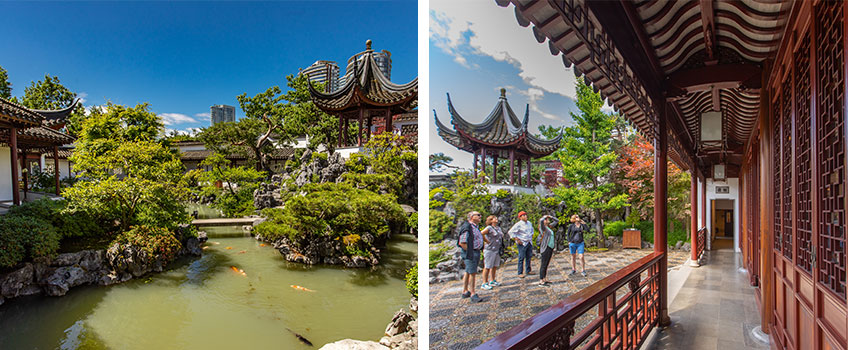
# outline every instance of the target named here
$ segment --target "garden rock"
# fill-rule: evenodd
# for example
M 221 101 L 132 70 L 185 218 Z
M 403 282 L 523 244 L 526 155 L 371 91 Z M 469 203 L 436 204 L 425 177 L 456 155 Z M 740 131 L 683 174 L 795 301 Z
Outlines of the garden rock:
M 61 296 L 66 294 L 70 288 L 84 284 L 88 284 L 97 280 L 98 274 L 94 273 L 88 273 L 82 268 L 78 266 L 71 266 L 69 267 L 61 267 L 54 270 L 53 273 L 44 280 L 43 287 L 45 294 L 52 296 Z
M 687 242 L 682 245 L 681 249 L 688 252 L 691 250 L 691 244 L 688 242 Z
M 683 242 L 681 241 L 677 241 L 674 247 L 675 250 L 680 250 L 683 244 Z
M 42 290 L 35 284 L 34 275 L 34 269 L 33 264 L 27 262 L 24 266 L 4 276 L 0 277 L 0 296 L 7 298 L 12 298 L 20 296 L 31 295 L 39 293 Z
M 283 237 L 275 241 L 266 240 L 262 235 L 256 235 L 255 239 L 269 243 L 280 252 L 287 261 L 312 265 L 321 263 L 335 265 L 343 265 L 347 267 L 367 267 L 379 264 L 379 251 L 373 246 L 368 256 L 347 256 L 345 247 L 341 241 L 328 236 L 311 237 L 310 239 L 301 241 L 297 244 L 286 237 Z M 376 246 L 380 246 L 384 245 L 387 238 L 385 235 L 377 238 L 369 234 L 364 234 L 361 239 L 364 241 Z
M 414 320 L 413 316 L 407 313 L 401 309 L 396 312 L 391 321 L 387 327 L 385 331 L 385 336 L 392 337 L 398 334 L 404 333 L 409 330 L 409 323 Z
M 410 304 L 409 305 L 410 311 L 418 313 L 418 301 L 416 297 L 412 297 L 410 300 Z
M 333 343 L 329 343 L 321 347 L 319 350 L 389 350 L 389 348 L 383 345 L 376 342 L 370 341 L 361 341 L 349 339 L 345 339 Z
M 456 216 L 456 210 L 454 205 L 453 202 L 447 202 L 444 207 L 443 211 L 447 216 L 452 218 Z
M 264 182 L 259 184 L 258 188 L 253 192 L 254 205 L 258 211 L 266 208 L 272 208 L 282 204 L 280 200 L 281 196 L 280 193 L 280 189 L 276 182 L 272 179 L 271 183 Z

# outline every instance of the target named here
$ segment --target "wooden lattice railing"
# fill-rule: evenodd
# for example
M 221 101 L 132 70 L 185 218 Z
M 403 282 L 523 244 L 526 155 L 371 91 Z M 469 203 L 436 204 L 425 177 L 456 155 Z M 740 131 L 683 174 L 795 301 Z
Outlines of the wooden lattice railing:
M 653 327 L 657 325 L 660 309 L 660 273 L 667 273 L 660 270 L 660 261 L 665 253 L 655 252 L 648 255 L 567 298 L 481 345 L 477 349 L 493 350 L 498 349 L 639 349 Z
M 707 236 L 707 227 L 703 227 L 698 230 L 697 237 L 696 256 L 699 262 L 705 250 L 707 240 L 706 236 Z

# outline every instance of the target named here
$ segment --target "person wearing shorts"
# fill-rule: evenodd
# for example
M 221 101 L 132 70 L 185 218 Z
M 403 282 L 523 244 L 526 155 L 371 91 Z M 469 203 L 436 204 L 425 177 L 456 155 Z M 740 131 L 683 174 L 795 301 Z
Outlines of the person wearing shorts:
M 503 243 L 503 233 L 501 227 L 498 226 L 498 220 L 496 216 L 490 215 L 486 220 L 486 228 L 481 231 L 485 242 L 485 246 L 483 251 L 484 261 L 483 278 L 485 283 L 480 287 L 485 290 L 490 290 L 494 287 L 502 285 L 496 279 L 496 273 L 500 263 L 500 250 Z
M 465 266 L 465 273 L 463 277 L 463 291 L 462 298 L 470 298 L 471 302 L 479 302 L 483 300 L 476 294 L 475 289 L 477 269 L 484 243 L 483 237 L 478 227 L 481 220 L 481 213 L 474 211 L 467 213 L 468 221 L 460 227 L 458 243 L 462 249 L 461 253 Z
M 572 275 L 577 272 L 576 263 L 577 258 L 579 258 L 581 263 L 580 266 L 580 274 L 585 277 L 587 274 L 585 271 L 585 261 L 584 254 L 585 250 L 584 233 L 589 231 L 588 225 L 586 225 L 584 221 L 580 219 L 578 215 L 574 214 L 571 218 L 571 223 L 567 229 L 567 233 L 569 244 L 569 249 L 571 256 Z

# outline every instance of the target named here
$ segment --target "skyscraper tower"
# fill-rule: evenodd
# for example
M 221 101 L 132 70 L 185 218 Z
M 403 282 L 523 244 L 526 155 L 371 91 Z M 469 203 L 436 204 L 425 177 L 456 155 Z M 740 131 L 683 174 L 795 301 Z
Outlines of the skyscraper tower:
M 233 106 L 225 105 L 212 105 L 210 109 L 212 123 L 213 125 L 222 122 L 235 122 L 235 109 Z
M 325 92 L 331 92 L 336 90 L 341 86 L 339 79 L 340 70 L 338 65 L 333 61 L 319 60 L 308 67 L 301 70 L 299 74 L 306 74 L 311 82 L 324 83 L 325 85 Z

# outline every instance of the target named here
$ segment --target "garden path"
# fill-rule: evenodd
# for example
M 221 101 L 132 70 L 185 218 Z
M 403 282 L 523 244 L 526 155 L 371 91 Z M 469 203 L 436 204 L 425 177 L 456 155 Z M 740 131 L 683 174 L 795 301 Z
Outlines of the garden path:
M 552 281 L 551 286 L 538 286 L 539 278 L 538 274 L 522 279 L 517 277 L 517 259 L 513 259 L 505 264 L 498 272 L 498 279 L 503 285 L 488 291 L 479 289 L 482 275 L 478 274 L 477 293 L 484 299 L 481 303 L 471 304 L 468 299 L 461 299 L 462 280 L 430 285 L 430 348 L 451 350 L 472 349 L 487 340 L 507 330 L 583 288 L 587 287 L 614 272 L 652 252 L 652 249 L 620 249 L 604 252 L 585 252 L 587 277 L 583 277 L 578 274 L 570 277 L 570 256 L 567 251 L 554 254 L 548 270 L 548 279 Z M 690 253 L 683 251 L 670 251 L 668 266 L 673 268 L 686 262 Z M 537 253 L 532 260 L 533 270 L 538 273 L 540 259 Z

